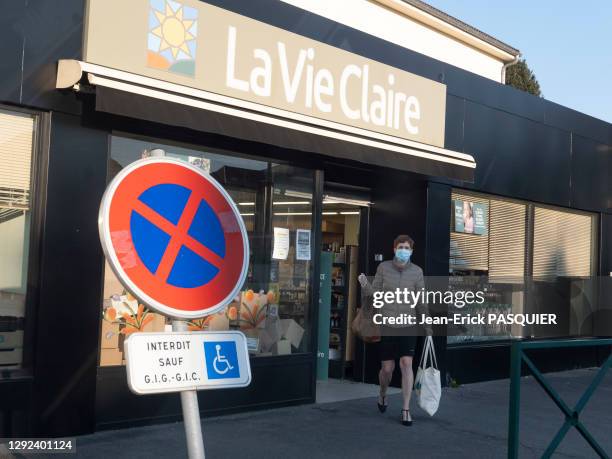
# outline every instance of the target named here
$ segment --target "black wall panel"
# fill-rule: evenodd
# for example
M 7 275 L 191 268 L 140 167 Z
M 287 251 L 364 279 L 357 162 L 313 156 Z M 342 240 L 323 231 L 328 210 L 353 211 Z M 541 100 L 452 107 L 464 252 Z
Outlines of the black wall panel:
M 605 145 L 584 137 L 574 134 L 572 140 L 572 167 L 571 190 L 571 206 L 576 208 L 595 211 L 602 210 L 608 212 L 612 211 L 612 145 Z
M 73 93 L 57 91 L 55 87 L 58 59 L 81 59 L 82 53 L 83 25 L 85 0 L 27 0 L 27 13 L 23 21 L 22 28 L 27 31 L 24 53 L 23 78 L 23 90 L 22 103 L 30 106 L 75 113 L 80 113 L 80 104 Z
M 20 104 L 35 108 L 79 113 L 80 105 L 73 93 L 61 92 L 55 89 L 57 63 L 58 59 L 80 59 L 82 55 L 83 23 L 85 0 L 12 0 L 3 2 L 0 17 L 0 53 L 3 57 L 0 61 L 0 102 Z
M 464 130 L 465 108 L 466 100 L 452 95 L 447 95 L 446 102 L 445 131 L 445 148 L 453 151 L 462 152 L 464 151 Z
M 475 184 L 468 187 L 486 192 L 530 200 L 566 206 L 570 204 L 570 137 L 569 133 L 520 117 L 467 101 L 466 105 L 465 128 L 465 151 L 473 155 L 477 163 Z
M 398 173 L 390 172 L 384 176 L 384 180 L 372 190 L 372 199 L 375 204 L 372 209 L 371 219 L 373 223 L 370 232 L 370 254 L 383 254 L 384 260 L 389 260 L 393 258 L 393 240 L 399 234 L 409 234 L 415 242 L 412 261 L 421 267 L 425 267 L 425 254 L 426 248 L 425 233 L 427 190 L 425 181 L 415 181 L 408 176 Z M 377 262 L 373 266 L 375 271 Z
M 25 15 L 26 7 L 26 0 L 11 0 L 2 3 L 2 12 L 0 15 L 0 54 L 2 57 L 0 60 L 0 102 L 11 103 L 19 103 L 21 91 L 22 67 L 22 58 L 24 43 L 24 32 L 20 26 L 20 22 Z
M 447 349 L 448 377 L 461 384 L 490 380 L 508 378 L 510 367 L 510 345 L 506 343 L 497 343 L 484 346 L 461 346 L 451 347 Z M 537 368 L 544 372 L 554 372 L 599 366 L 604 358 L 610 353 L 606 346 L 595 347 L 531 350 L 526 351 L 527 355 L 531 358 Z M 522 375 L 530 374 L 523 364 Z
M 604 213 L 601 215 L 599 249 L 600 256 L 599 263 L 599 273 L 603 276 L 608 276 L 612 271 L 612 214 Z
M 545 122 L 550 125 L 569 131 L 573 132 L 584 137 L 588 137 L 598 142 L 608 144 L 612 144 L 612 124 L 550 101 L 543 101 L 545 108 Z
M 79 117 L 55 113 L 52 120 L 47 192 L 47 206 L 42 247 L 40 302 L 35 318 L 37 334 L 34 367 L 35 419 L 38 431 L 47 435 L 70 435 L 91 432 L 93 425 L 96 368 L 98 355 L 103 256 L 98 236 L 97 218 L 100 201 L 106 185 L 108 137 L 104 131 L 82 128 Z
M 451 186 L 430 182 L 427 191 L 426 246 L 426 251 L 425 274 L 428 276 L 448 276 L 449 272 L 450 235 L 451 229 Z

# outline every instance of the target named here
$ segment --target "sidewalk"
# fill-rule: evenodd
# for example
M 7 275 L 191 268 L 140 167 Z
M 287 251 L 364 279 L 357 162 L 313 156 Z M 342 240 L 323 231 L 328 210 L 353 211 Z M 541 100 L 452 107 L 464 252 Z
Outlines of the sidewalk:
M 375 397 L 286 408 L 204 419 L 203 424 L 207 458 L 398 458 L 506 458 L 509 380 L 501 380 L 444 389 L 439 412 L 432 419 L 413 405 L 414 426 L 406 428 L 399 423 L 401 394 L 390 395 L 387 413 L 379 414 Z M 77 438 L 77 458 L 186 458 L 183 424 L 176 423 L 148 427 L 103 432 Z M 521 458 L 539 457 L 563 422 L 560 412 L 531 377 L 522 380 L 521 437 Z M 609 372 L 583 412 L 583 421 L 597 441 L 612 455 L 612 374 Z M 553 385 L 570 406 L 574 404 L 595 374 L 594 368 L 548 375 Z M 597 457 L 575 429 L 571 429 L 554 457 Z M 43 455 L 30 456 L 38 459 Z

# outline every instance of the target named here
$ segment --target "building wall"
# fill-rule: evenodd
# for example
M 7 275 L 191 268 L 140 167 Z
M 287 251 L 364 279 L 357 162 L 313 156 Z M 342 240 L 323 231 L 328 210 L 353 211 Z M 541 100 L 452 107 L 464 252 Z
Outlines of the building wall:
M 501 81 L 503 62 L 454 38 L 441 33 L 413 19 L 373 1 L 365 0 L 346 0 L 340 1 L 318 0 L 281 0 L 287 3 L 345 25 L 438 60 L 458 67 L 498 82 Z
M 97 220 L 99 204 L 106 185 L 108 136 L 105 131 L 83 127 L 79 116 L 54 113 L 51 125 L 46 213 L 41 251 L 39 300 L 34 316 L 26 319 L 35 321 L 36 335 L 34 354 L 33 421 L 34 434 L 46 436 L 88 433 L 93 430 L 95 393 L 101 307 L 103 255 L 98 236 Z
M 90 431 L 96 422 L 103 424 L 113 421 L 113 411 L 128 394 L 123 384 L 124 393 L 96 391 L 103 256 L 99 247 L 96 223 L 99 201 L 105 186 L 108 131 L 86 116 L 80 117 L 82 96 L 53 89 L 58 58 L 80 58 L 84 0 L 15 0 L 7 3 L 0 18 L 0 50 L 6 58 L 0 61 L 0 102 L 27 106 L 52 112 L 46 211 L 40 270 L 40 300 L 33 315 L 36 325 L 33 412 L 37 433 L 66 435 Z M 500 84 L 491 79 L 432 58 L 401 45 L 275 0 L 210 0 L 214 4 L 291 31 L 437 81 L 447 84 L 446 147 L 474 155 L 478 164 L 475 184 L 435 179 L 415 190 L 401 189 L 409 202 L 414 204 L 402 222 L 418 222 L 413 232 L 425 251 L 415 253 L 415 260 L 431 274 L 444 272 L 444 253 L 448 254 L 449 195 L 452 185 L 508 196 L 602 213 L 600 272 L 612 272 L 612 162 L 612 125 Z M 397 230 L 380 226 L 372 236 L 372 252 L 390 254 L 389 240 Z M 178 412 L 178 404 L 149 407 L 142 398 L 137 414 L 144 416 L 171 416 Z M 290 387 L 298 394 L 311 393 L 308 367 L 312 361 L 293 362 L 305 376 Z M 262 385 L 269 383 L 272 392 L 286 384 L 277 370 L 264 367 L 260 367 Z M 167 132 L 191 142 L 208 142 L 208 137 L 194 131 L 167 128 Z M 288 152 L 270 146 L 247 145 L 244 150 L 291 159 Z M 375 217 L 396 221 L 395 212 L 403 212 L 396 202 L 388 202 L 388 213 L 384 208 Z M 151 131 L 150 135 L 166 136 L 166 129 L 136 121 Z M 507 346 L 490 360 L 501 366 L 506 361 Z M 217 139 L 219 147 L 240 149 L 232 139 Z M 480 365 L 481 349 L 474 349 L 469 358 Z M 253 392 L 232 393 L 243 404 Z M 270 398 L 263 398 L 261 407 L 278 401 Z M 125 381 L 125 374 L 118 374 L 114 382 Z M 324 168 L 320 159 L 312 166 Z M 462 359 L 448 360 L 450 367 Z M 130 130 L 125 119 L 121 127 Z M 302 159 L 317 155 L 301 154 Z M 472 369 L 462 366 L 467 374 Z

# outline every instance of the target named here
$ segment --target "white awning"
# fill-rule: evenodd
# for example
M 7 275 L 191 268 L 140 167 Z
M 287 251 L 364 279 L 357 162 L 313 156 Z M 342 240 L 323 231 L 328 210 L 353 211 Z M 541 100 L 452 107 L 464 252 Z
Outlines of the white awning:
M 411 171 L 431 176 L 438 176 L 467 181 L 473 181 L 476 164 L 471 155 L 411 141 L 396 137 L 238 99 L 105 67 L 74 60 L 59 60 L 56 87 L 60 89 L 73 88 L 80 91 L 85 84 L 96 88 L 96 110 L 141 119 L 265 143 L 298 150 L 358 161 L 364 163 Z

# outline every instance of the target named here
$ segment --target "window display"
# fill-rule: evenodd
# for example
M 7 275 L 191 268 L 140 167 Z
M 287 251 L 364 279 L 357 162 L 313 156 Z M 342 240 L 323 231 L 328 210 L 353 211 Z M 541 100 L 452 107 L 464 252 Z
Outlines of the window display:
M 151 154 L 154 149 L 164 150 L 165 155 L 186 161 L 207 171 L 226 189 L 238 207 L 248 233 L 250 248 L 249 268 L 245 283 L 233 302 L 220 312 L 202 318 L 190 320 L 188 326 L 190 330 L 221 330 L 238 329 L 244 332 L 248 339 L 249 352 L 253 356 L 267 356 L 306 352 L 309 338 L 308 308 L 310 303 L 311 259 L 306 252 L 311 250 L 310 239 L 304 236 L 304 231 L 311 231 L 313 171 L 231 155 L 197 150 L 190 147 L 118 136 L 112 139 L 108 180 L 130 163 Z M 127 293 L 107 265 L 105 269 L 104 296 L 102 312 L 100 366 L 119 365 L 124 364 L 124 340 L 130 334 L 137 331 L 163 332 L 171 330 L 170 320 L 148 309 Z

